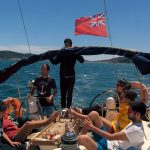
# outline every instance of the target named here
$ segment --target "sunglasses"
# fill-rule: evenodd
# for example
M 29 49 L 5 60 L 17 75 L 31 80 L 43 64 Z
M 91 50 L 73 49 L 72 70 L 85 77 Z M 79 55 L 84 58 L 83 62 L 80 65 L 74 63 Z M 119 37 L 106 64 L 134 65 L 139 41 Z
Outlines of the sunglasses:
M 137 112 L 132 110 L 132 109 L 129 108 L 128 110 L 128 114 L 132 114 L 136 115 L 137 113 Z
M 120 96 L 120 99 L 123 100 L 131 100 L 125 96 Z
M 71 44 L 71 42 L 69 41 L 65 42 L 63 43 L 65 44 Z
M 117 86 L 121 86 L 121 84 L 117 83 Z

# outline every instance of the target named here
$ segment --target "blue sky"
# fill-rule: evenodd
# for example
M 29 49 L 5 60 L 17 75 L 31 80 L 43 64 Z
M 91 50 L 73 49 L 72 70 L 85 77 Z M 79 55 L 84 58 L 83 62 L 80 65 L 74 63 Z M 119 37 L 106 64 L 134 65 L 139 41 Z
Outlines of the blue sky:
M 75 19 L 85 16 L 90 16 L 104 11 L 104 5 L 103 0 L 20 0 L 21 5 L 26 26 L 30 44 L 32 53 L 41 53 L 50 49 L 57 49 L 63 47 L 63 41 L 67 36 L 73 40 L 73 45 L 78 46 L 110 46 L 109 38 L 103 37 L 84 35 L 74 36 L 74 25 Z M 150 10 L 149 8 L 150 4 L 150 0 L 106 0 L 110 30 L 112 41 L 113 46 L 117 47 L 133 49 L 137 49 L 138 51 L 149 52 L 150 48 Z M 0 0 L 0 50 L 11 50 L 24 53 L 28 53 L 29 52 L 21 18 L 18 5 L 17 0 Z

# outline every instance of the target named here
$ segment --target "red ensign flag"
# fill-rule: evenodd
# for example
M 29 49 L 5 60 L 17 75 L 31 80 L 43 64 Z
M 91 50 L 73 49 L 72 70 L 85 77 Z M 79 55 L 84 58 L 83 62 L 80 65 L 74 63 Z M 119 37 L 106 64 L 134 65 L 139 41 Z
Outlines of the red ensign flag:
M 104 13 L 100 13 L 102 14 L 98 14 L 93 16 L 87 17 L 83 17 L 75 20 L 75 35 L 87 34 L 88 35 L 102 36 L 106 37 L 108 36 L 106 24 L 106 18 Z

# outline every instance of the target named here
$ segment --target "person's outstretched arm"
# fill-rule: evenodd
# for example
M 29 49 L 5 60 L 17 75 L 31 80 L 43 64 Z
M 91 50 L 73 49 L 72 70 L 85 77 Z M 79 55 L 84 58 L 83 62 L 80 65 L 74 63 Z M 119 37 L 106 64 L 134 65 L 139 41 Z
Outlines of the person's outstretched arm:
M 58 52 L 53 58 L 49 59 L 51 63 L 55 65 L 61 62 L 61 58 L 62 52 L 63 52 L 65 48 L 63 46 L 63 48 L 58 51 Z
M 131 88 L 140 89 L 140 91 L 141 101 L 145 103 L 146 104 L 148 100 L 148 90 L 146 86 L 146 85 L 143 84 L 143 83 L 136 81 L 132 81 L 131 83 L 130 81 L 131 87 Z
M 60 63 L 60 60 L 58 56 L 54 56 L 54 57 L 50 59 L 50 61 L 53 65 L 57 65 L 56 64 Z
M 125 132 L 121 132 L 113 133 L 113 134 L 106 131 L 104 131 L 93 125 L 91 121 L 87 120 L 85 120 L 83 124 L 85 128 L 86 128 L 96 133 L 102 137 L 103 137 L 109 140 L 128 140 L 127 136 L 126 136 Z
M 80 55 L 77 55 L 76 59 L 81 63 L 84 63 L 84 57 Z

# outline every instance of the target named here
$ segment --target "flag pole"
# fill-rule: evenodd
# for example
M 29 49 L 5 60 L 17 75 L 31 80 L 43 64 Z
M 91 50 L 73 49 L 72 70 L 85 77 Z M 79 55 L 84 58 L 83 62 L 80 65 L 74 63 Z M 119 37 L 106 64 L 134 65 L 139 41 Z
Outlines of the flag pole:
M 109 38 L 111 46 L 112 48 L 112 40 L 110 31 L 109 22 L 108 16 L 107 13 L 106 1 L 104 0 L 102 1 L 104 1 L 104 5 L 106 17 L 107 22 L 108 26 Z

